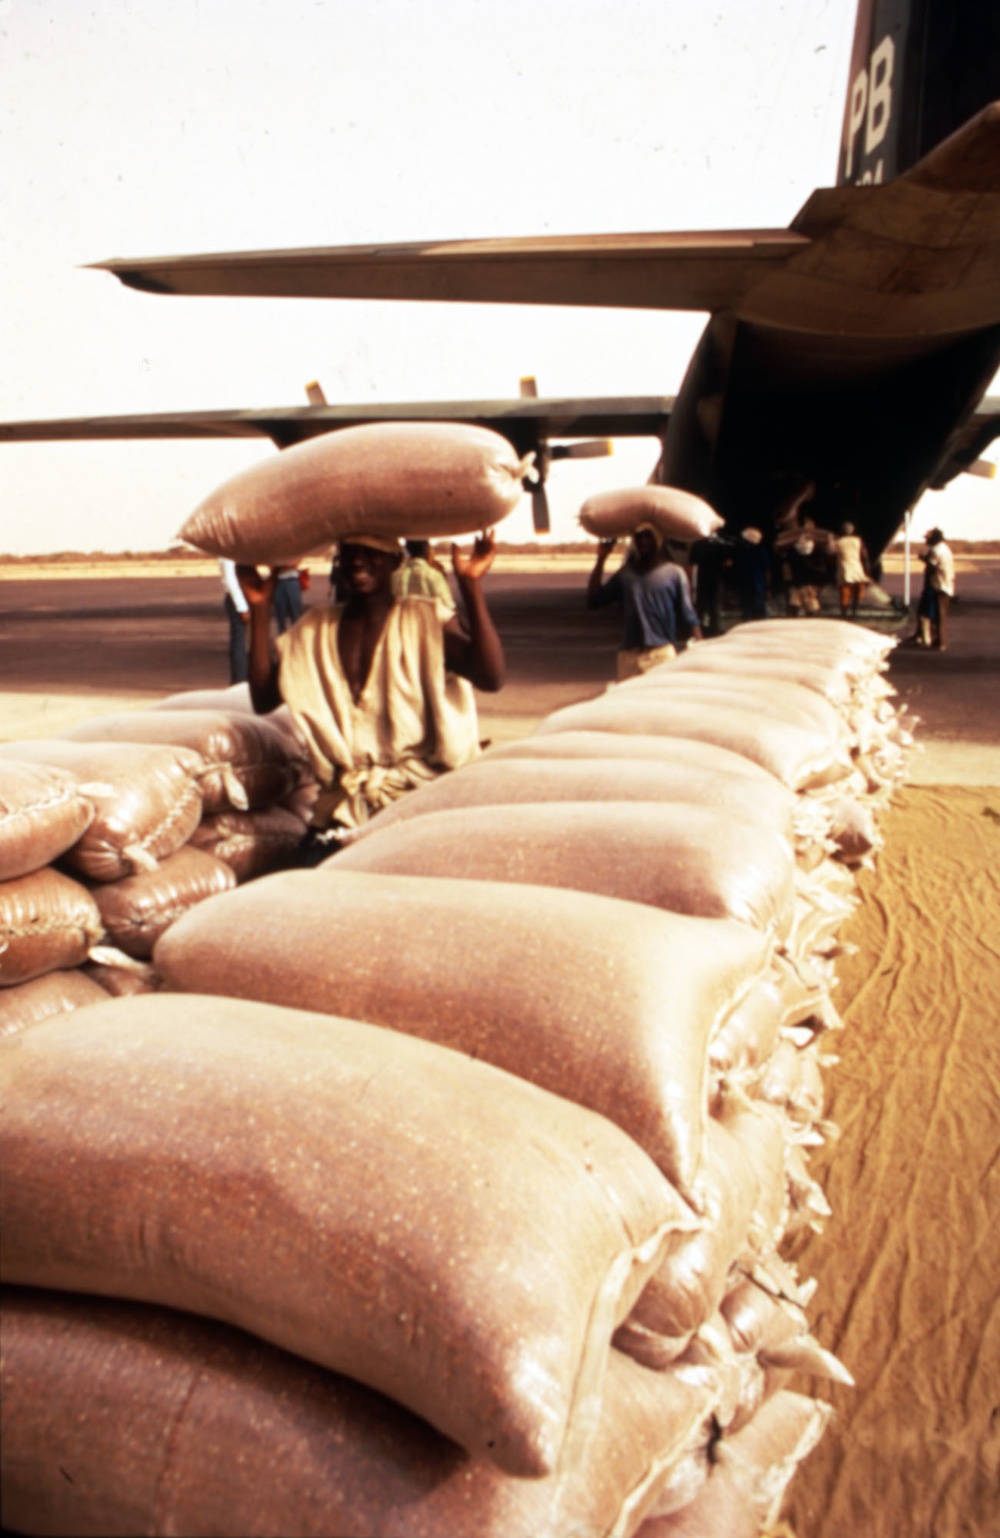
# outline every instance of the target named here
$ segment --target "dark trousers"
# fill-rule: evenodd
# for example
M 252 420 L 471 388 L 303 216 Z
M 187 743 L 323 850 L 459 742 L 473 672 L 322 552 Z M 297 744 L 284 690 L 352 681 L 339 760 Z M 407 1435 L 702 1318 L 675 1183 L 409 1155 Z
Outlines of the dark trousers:
M 247 622 L 243 619 L 228 592 L 224 598 L 224 607 L 229 625 L 229 668 L 231 684 L 246 681 L 248 677 L 247 632 Z
M 277 633 L 281 634 L 301 617 L 303 610 L 302 594 L 300 580 L 297 572 L 284 576 L 279 576 L 275 584 L 273 608 Z

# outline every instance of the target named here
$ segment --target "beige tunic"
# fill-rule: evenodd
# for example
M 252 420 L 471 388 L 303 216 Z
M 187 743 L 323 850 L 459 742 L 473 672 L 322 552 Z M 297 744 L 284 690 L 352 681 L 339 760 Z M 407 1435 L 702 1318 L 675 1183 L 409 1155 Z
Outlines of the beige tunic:
M 868 579 L 863 563 L 861 538 L 856 535 L 847 535 L 839 538 L 836 542 L 838 553 L 838 582 L 843 585 L 866 584 Z
M 354 701 L 338 653 L 339 608 L 309 610 L 298 624 L 278 639 L 279 689 L 307 743 L 314 771 L 323 788 L 312 821 L 321 828 L 334 820 L 352 828 L 368 820 L 375 811 L 421 783 L 471 760 L 478 752 L 478 724 L 472 685 L 444 669 L 443 608 L 430 598 L 417 596 L 396 601 L 390 610 L 359 699 Z

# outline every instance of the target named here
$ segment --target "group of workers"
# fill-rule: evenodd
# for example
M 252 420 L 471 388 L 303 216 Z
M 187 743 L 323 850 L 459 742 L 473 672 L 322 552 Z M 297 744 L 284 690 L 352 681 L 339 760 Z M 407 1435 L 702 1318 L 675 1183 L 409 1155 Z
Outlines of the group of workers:
M 330 603 L 303 609 L 301 569 L 278 566 L 265 575 L 253 567 L 221 562 L 230 627 L 231 682 L 247 680 L 255 712 L 266 713 L 286 704 L 308 749 L 319 788 L 301 863 L 313 863 L 330 853 L 344 836 L 405 792 L 474 758 L 480 749 L 474 689 L 493 692 L 503 686 L 504 653 L 481 585 L 495 558 L 493 533 L 482 533 L 469 551 L 452 545 L 452 571 L 458 597 L 426 541 L 403 541 L 359 532 L 341 538 L 330 577 Z M 622 605 L 623 631 L 616 672 L 619 680 L 643 672 L 718 629 L 718 588 L 724 571 L 733 570 L 744 619 L 764 617 L 777 570 L 789 614 L 818 612 L 821 588 L 836 578 L 842 615 L 854 616 L 873 571 L 864 544 L 849 522 L 835 540 L 801 512 L 802 490 L 791 502 L 796 520 L 785 520 L 772 543 L 752 526 L 736 537 L 714 536 L 691 547 L 697 598 L 656 523 L 637 524 L 624 561 L 609 578 L 604 571 L 616 540 L 601 540 L 587 587 L 587 606 Z M 946 649 L 948 604 L 954 591 L 954 561 L 940 529 L 927 534 L 926 577 L 918 614 L 918 644 Z

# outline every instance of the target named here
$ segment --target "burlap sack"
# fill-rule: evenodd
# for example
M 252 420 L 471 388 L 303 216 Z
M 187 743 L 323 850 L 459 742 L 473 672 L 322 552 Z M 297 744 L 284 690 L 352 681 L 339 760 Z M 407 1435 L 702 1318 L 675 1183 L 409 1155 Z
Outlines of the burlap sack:
M 18 1531 L 42 1534 L 207 1534 L 230 1538 L 545 1538 L 634 1532 L 656 1497 L 663 1473 L 712 1407 L 706 1389 L 675 1376 L 647 1373 L 613 1352 L 598 1427 L 579 1460 L 548 1477 L 528 1480 L 505 1474 L 483 1458 L 472 1458 L 404 1409 L 370 1390 L 215 1322 L 153 1307 L 9 1288 L 3 1303 L 3 1521 Z
M 611 1334 L 693 1214 L 645 1154 L 609 1121 L 461 1053 L 371 1025 L 243 1001 L 159 993 L 109 1002 L 37 1025 L 0 1057 L 0 1194 L 4 1278 L 14 1283 L 156 1302 L 217 1318 L 381 1390 L 466 1448 L 521 1476 L 549 1474 L 593 1429 L 605 1378 Z
M 436 812 L 372 833 L 333 856 L 336 868 L 387 874 L 454 877 L 567 888 L 625 898 L 697 917 L 737 919 L 770 934 L 787 934 L 795 863 L 788 843 L 771 831 L 702 807 L 671 804 L 555 802 L 519 805 L 515 817 L 507 807 L 478 807 Z
M 0 884 L 0 988 L 8 988 L 47 973 L 76 967 L 85 960 L 90 948 L 103 935 L 103 924 L 96 903 L 88 890 L 79 883 L 50 868 Z
M 151 869 L 186 843 L 201 819 L 203 802 L 198 778 L 205 766 L 199 754 L 179 747 L 116 743 L 79 743 L 59 739 L 0 744 L 0 760 L 31 758 L 76 775 L 95 811 L 92 821 L 64 858 L 65 865 L 94 881 L 114 881 L 142 870 Z
M 822 1435 L 832 1410 L 828 1404 L 785 1390 L 774 1395 L 742 1429 L 715 1442 L 709 1476 L 694 1503 L 667 1516 L 653 1515 L 640 1526 L 637 1538 L 753 1538 L 777 1521 L 785 1491 L 801 1460 L 811 1451 Z
M 791 1300 L 775 1297 L 751 1278 L 743 1277 L 727 1295 L 720 1306 L 720 1314 L 725 1323 L 735 1351 L 756 1357 L 765 1369 L 773 1368 L 786 1373 L 799 1372 L 852 1386 L 853 1377 L 838 1359 L 820 1347 L 810 1333 L 808 1320 L 803 1309 Z
M 0 1037 L 13 1036 L 55 1015 L 106 1000 L 107 994 L 98 984 L 78 970 L 65 970 L 50 973 L 0 991 Z
M 792 790 L 805 791 L 844 779 L 852 772 L 849 756 L 829 740 L 825 732 L 808 729 L 764 716 L 753 706 L 720 709 L 716 702 L 689 697 L 671 700 L 654 691 L 640 692 L 617 688 L 603 697 L 557 710 L 544 719 L 535 730 L 541 736 L 564 732 L 595 731 L 661 735 L 712 743 L 742 754 L 773 774 Z
M 758 979 L 720 1022 L 709 1043 L 709 1106 L 715 1114 L 724 1095 L 736 1088 L 754 1092 L 762 1074 L 780 1045 L 803 1049 L 816 1035 L 839 1025 L 839 1017 L 831 1005 L 828 990 L 801 978 L 784 956 L 776 956 L 767 975 Z M 802 1073 L 796 1077 L 796 1086 L 801 1089 Z
M 0 761 L 0 881 L 10 880 L 43 868 L 76 843 L 94 818 L 94 809 L 72 774 L 41 763 Z
M 182 710 L 180 709 L 236 712 L 251 716 L 255 714 L 248 683 L 240 682 L 225 688 L 182 691 L 152 702 L 148 708 L 155 710 Z M 285 730 L 293 737 L 298 737 L 292 714 L 285 705 L 267 713 L 268 722 Z
M 191 836 L 190 846 L 210 854 L 230 867 L 239 883 L 282 869 L 293 863 L 306 832 L 306 823 L 291 810 L 280 805 L 247 812 L 225 812 L 205 817 Z
M 202 502 L 181 528 L 180 537 L 208 553 L 247 564 L 291 564 L 326 549 L 351 532 L 393 537 L 435 538 L 469 534 L 494 526 L 515 509 L 523 493 L 522 480 L 528 470 L 505 437 L 486 429 L 462 423 L 376 423 L 340 430 L 292 447 L 229 480 Z
M 774 678 L 756 679 L 748 675 L 734 676 L 715 673 L 702 673 L 696 677 L 674 671 L 669 662 L 637 676 L 618 686 L 623 694 L 662 692 L 669 698 L 692 698 L 718 705 L 721 709 L 750 707 L 804 728 L 827 734 L 830 741 L 847 749 L 851 744 L 851 735 L 843 715 L 823 696 L 791 680 Z
M 737 774 L 760 785 L 768 785 L 775 776 L 742 754 L 713 743 L 692 740 L 688 737 L 580 729 L 560 731 L 550 735 L 533 735 L 491 747 L 482 756 L 482 762 L 504 761 L 513 758 L 553 758 L 557 759 L 622 758 L 658 761 L 688 769 Z
M 853 685 L 862 685 L 886 665 L 869 652 L 844 645 L 840 637 L 833 635 L 826 637 L 799 631 L 801 622 L 796 621 L 794 633 L 788 630 L 767 632 L 755 628 L 739 633 L 740 649 L 747 655 L 786 658 L 793 652 L 798 661 L 825 668 L 839 674 Z M 728 636 L 699 643 L 703 648 L 722 651 L 728 643 Z
M 605 1115 L 629 1133 L 682 1191 L 690 1193 L 701 1157 L 705 1122 L 707 1047 L 714 1028 L 768 965 L 770 943 L 748 926 L 685 917 L 581 892 L 484 881 L 431 880 L 347 871 L 336 858 L 316 871 L 291 872 L 264 880 L 191 911 L 156 944 L 155 967 L 170 989 L 250 998 L 350 1016 L 432 1040 L 495 1065 Z
M 786 655 L 769 653 L 744 646 L 735 638 L 737 631 L 727 633 L 725 646 L 700 644 L 689 647 L 672 662 L 671 669 L 679 675 L 705 674 L 792 681 L 819 694 L 843 712 L 848 710 L 854 698 L 854 692 L 849 681 L 838 671 L 800 659 L 796 646 L 790 645 Z
M 761 1538 L 762 1531 L 758 1513 L 747 1498 L 745 1491 L 730 1471 L 710 1465 L 706 1455 L 704 1462 L 704 1476 L 693 1499 L 668 1515 L 648 1517 L 638 1530 L 638 1538 Z
M 157 869 L 91 888 L 105 930 L 110 939 L 128 956 L 147 961 L 152 955 L 155 942 L 175 921 L 194 906 L 235 886 L 236 877 L 231 867 L 202 850 L 187 846 L 163 861 Z
M 653 523 L 665 537 L 687 542 L 707 537 L 723 527 L 723 519 L 701 498 L 677 488 L 658 485 L 645 485 L 640 487 L 600 493 L 588 498 L 580 508 L 579 521 L 585 532 L 601 539 L 627 537 L 643 522 Z
M 85 976 L 97 984 L 106 996 L 117 997 L 128 996 L 155 991 L 159 986 L 158 976 L 150 965 L 137 962 L 122 953 L 113 960 L 100 961 L 92 960 L 86 963 L 82 970 Z M 104 947 L 99 947 L 97 954 L 110 957 L 112 953 Z
M 637 1302 L 629 1321 L 674 1342 L 695 1332 L 720 1305 L 736 1266 L 752 1266 L 756 1258 L 773 1252 L 783 1232 L 789 1206 L 785 1177 L 785 1140 L 779 1119 L 760 1109 L 727 1107 L 724 1120 L 710 1119 L 707 1125 L 706 1154 L 700 1171 L 696 1199 L 705 1217 L 703 1227 L 667 1256 Z
M 149 743 L 187 748 L 198 753 L 204 762 L 200 777 L 205 814 L 262 807 L 278 802 L 297 785 L 305 764 L 305 751 L 283 730 L 266 719 L 233 712 L 182 709 L 126 712 L 94 718 L 70 728 L 65 736 L 80 742 Z
M 802 642 L 831 649 L 854 653 L 867 659 L 875 666 L 880 665 L 897 644 L 896 638 L 861 625 L 829 616 L 795 618 L 793 622 L 796 648 Z M 759 636 L 776 639 L 787 646 L 789 640 L 788 619 L 780 617 L 750 622 L 733 628 L 725 639 L 753 639 Z
M 768 828 L 786 839 L 792 836 L 797 797 L 773 778 L 750 785 L 744 775 L 671 760 L 596 758 L 581 760 L 553 758 L 490 759 L 485 757 L 427 784 L 384 809 L 361 833 L 385 830 L 394 823 L 432 812 L 468 807 L 568 801 L 673 803 L 695 805 L 742 818 L 749 824 Z

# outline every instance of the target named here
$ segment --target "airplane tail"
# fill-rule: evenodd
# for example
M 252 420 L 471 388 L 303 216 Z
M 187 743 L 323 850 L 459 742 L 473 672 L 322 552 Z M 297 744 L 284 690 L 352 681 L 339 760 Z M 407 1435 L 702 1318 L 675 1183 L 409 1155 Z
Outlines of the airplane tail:
M 909 169 L 986 106 L 1000 99 L 1000 4 L 995 0 L 859 0 L 838 167 L 837 185 L 883 183 Z

